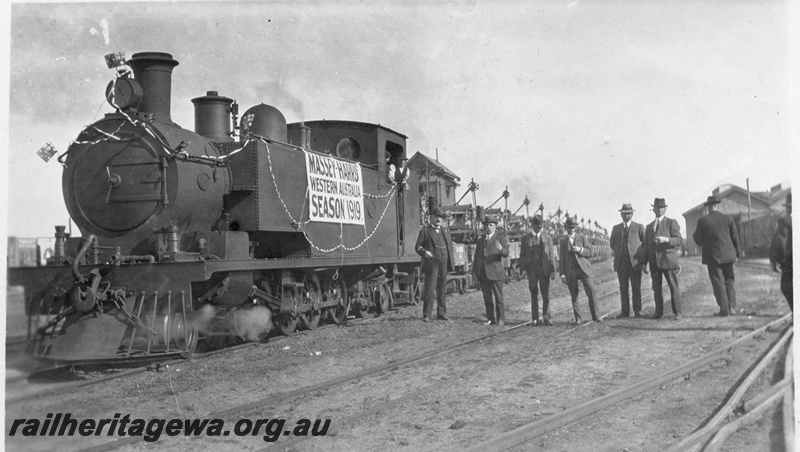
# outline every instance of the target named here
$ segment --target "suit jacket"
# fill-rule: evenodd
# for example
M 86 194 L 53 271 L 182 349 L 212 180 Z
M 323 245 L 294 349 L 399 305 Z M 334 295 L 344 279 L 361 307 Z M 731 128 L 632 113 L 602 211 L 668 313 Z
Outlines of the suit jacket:
M 593 275 L 592 268 L 588 258 L 592 256 L 591 244 L 587 238 L 581 234 L 576 232 L 574 239 L 574 246 L 578 246 L 583 248 L 580 253 L 574 253 L 571 249 L 568 236 L 564 236 L 559 243 L 559 274 L 563 276 L 567 275 L 571 264 L 571 256 L 575 255 L 580 268 L 588 277 Z
M 729 216 L 717 211 L 712 211 L 700 219 L 697 224 L 696 230 L 693 235 L 693 240 L 702 248 L 702 263 L 706 264 L 710 263 L 725 264 L 733 263 L 741 253 L 737 229 L 734 220 Z
M 770 249 L 770 260 L 775 263 L 779 263 L 783 269 L 790 269 L 793 267 L 792 258 L 792 233 L 791 216 L 785 215 L 778 220 L 778 226 L 776 231 L 773 236 Z
M 532 257 L 532 247 L 539 245 L 540 241 L 543 245 L 543 250 L 541 258 L 541 266 L 546 273 L 554 273 L 556 266 L 555 255 L 552 250 L 553 248 L 553 241 L 550 235 L 542 230 L 540 233 L 540 239 L 537 240 L 532 233 L 525 234 L 521 239 L 521 249 L 519 259 L 519 267 L 527 271 L 529 267 L 533 266 Z
M 639 260 L 640 254 L 640 248 L 645 238 L 645 227 L 641 224 L 631 221 L 629 227 L 627 244 L 622 242 L 624 234 L 623 227 L 623 223 L 618 224 L 613 227 L 610 239 L 610 245 L 614 255 L 613 270 L 617 272 L 624 255 L 624 251 L 627 249 L 631 264 L 635 269 L 643 263 Z
M 425 251 L 428 251 L 435 255 L 436 248 L 434 238 L 436 231 L 432 226 L 428 226 L 421 229 L 415 246 L 415 250 L 422 258 L 422 270 L 425 271 L 432 265 L 434 259 L 425 257 Z M 452 239 L 447 229 L 443 227 L 441 229 L 447 249 L 448 259 L 447 267 L 449 272 L 454 271 L 454 261 Z
M 479 280 L 504 281 L 506 276 L 502 258 L 509 256 L 509 247 L 505 236 L 496 231 L 488 242 L 486 236 L 482 236 L 478 239 L 473 262 L 473 270 L 476 276 Z
M 646 225 L 645 238 L 641 251 L 639 260 L 645 265 L 649 264 L 651 269 L 679 269 L 678 256 L 678 251 L 683 243 L 683 239 L 680 234 L 680 226 L 676 220 L 663 217 L 660 223 L 657 231 L 654 230 L 655 220 Z M 655 236 L 663 236 L 669 238 L 669 242 L 665 243 L 655 244 Z

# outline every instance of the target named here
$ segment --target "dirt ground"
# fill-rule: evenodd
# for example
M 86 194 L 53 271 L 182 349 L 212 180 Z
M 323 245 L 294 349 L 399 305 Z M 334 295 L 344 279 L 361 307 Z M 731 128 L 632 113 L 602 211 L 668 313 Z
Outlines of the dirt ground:
M 292 445 L 290 450 L 460 450 L 600 396 L 627 387 L 703 355 L 790 312 L 778 288 L 778 274 L 738 266 L 736 272 L 740 315 L 724 318 L 713 317 L 717 309 L 704 267 L 696 259 L 686 259 L 679 279 L 684 296 L 682 321 L 674 321 L 668 307 L 663 321 L 644 318 L 614 319 L 619 310 L 619 294 L 600 297 L 597 308 L 606 321 L 575 328 L 566 287 L 554 280 L 551 292 L 552 327 L 521 327 L 427 359 L 374 374 L 302 397 L 258 404 L 257 408 L 224 416 L 231 423 L 240 419 L 289 419 L 332 419 L 329 434 Z M 449 321 L 421 322 L 421 306 L 275 341 L 94 386 L 65 395 L 6 405 L 6 435 L 12 418 L 44 418 L 49 413 L 71 413 L 73 418 L 113 418 L 116 412 L 142 418 L 197 418 L 396 361 L 530 321 L 530 300 L 526 280 L 505 285 L 507 326 L 482 326 L 485 315 L 481 295 L 476 291 L 447 297 Z M 678 443 L 711 416 L 752 363 L 780 336 L 776 329 L 733 349 L 726 359 L 517 446 L 514 450 L 557 451 L 664 451 Z M 265 440 L 263 431 L 257 436 L 189 437 L 161 435 L 157 442 L 121 446 L 120 451 L 155 447 L 160 450 L 257 450 L 283 444 L 287 436 L 274 443 Z M 732 436 L 722 449 L 733 451 L 781 451 L 780 413 L 776 410 Z M 108 442 L 115 437 L 34 438 L 6 436 L 6 450 L 74 450 Z M 597 294 L 606 294 L 618 288 L 609 261 L 595 263 Z M 782 377 L 783 361 L 779 359 L 761 379 L 746 399 Z M 590 318 L 585 296 L 581 290 L 580 303 L 584 318 Z M 653 314 L 652 296 L 644 299 L 645 315 Z M 650 288 L 650 277 L 643 278 L 643 289 Z

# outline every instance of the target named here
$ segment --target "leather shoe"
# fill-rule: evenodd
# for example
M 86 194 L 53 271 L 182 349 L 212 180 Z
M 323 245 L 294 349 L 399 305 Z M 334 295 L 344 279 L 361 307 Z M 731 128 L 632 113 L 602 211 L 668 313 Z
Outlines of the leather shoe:
M 634 314 L 635 317 L 642 317 L 642 315 L 641 311 L 635 311 Z
M 430 318 L 428 317 L 423 317 L 422 321 L 425 322 L 429 322 L 430 320 Z
M 630 316 L 630 314 L 625 313 L 621 313 L 617 315 L 616 318 L 629 318 Z
M 719 313 L 714 313 L 714 316 L 722 317 L 726 317 L 730 315 L 729 314 L 721 312 L 717 312 Z
M 544 320 L 543 318 L 543 324 L 546 326 L 551 326 L 553 325 L 549 319 L 545 318 Z
M 482 323 L 484 326 L 494 325 L 495 323 L 496 322 L 490 320 Z
M 595 318 L 594 317 L 593 322 L 595 322 L 599 323 L 603 321 L 603 319 L 599 318 Z
M 542 325 L 542 321 L 539 319 L 535 320 L 533 320 L 530 325 L 531 326 L 540 326 Z
M 654 315 L 650 318 L 658 320 L 660 319 L 663 319 L 663 314 L 656 314 L 658 315 Z
M 498 326 L 502 326 L 504 325 L 504 321 L 503 320 L 499 320 L 497 323 Z
M 681 314 L 676 314 L 674 318 L 674 320 L 681 320 L 682 316 L 681 318 Z
M 450 319 L 446 316 L 437 316 L 438 321 L 439 320 L 446 321 L 450 321 Z

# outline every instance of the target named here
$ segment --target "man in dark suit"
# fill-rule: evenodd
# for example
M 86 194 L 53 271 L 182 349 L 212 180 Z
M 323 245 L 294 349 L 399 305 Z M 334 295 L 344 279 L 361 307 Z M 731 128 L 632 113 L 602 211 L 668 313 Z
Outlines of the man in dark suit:
M 527 271 L 531 301 L 532 326 L 538 326 L 542 325 L 551 326 L 549 310 L 549 288 L 550 280 L 555 278 L 555 269 L 556 265 L 552 238 L 543 229 L 543 217 L 539 214 L 535 214 L 531 221 L 532 232 L 524 235 L 521 240 L 521 248 L 519 260 L 519 267 Z M 539 317 L 538 296 L 539 288 L 542 295 L 542 317 Z
M 734 284 L 735 280 L 733 264 L 741 253 L 736 225 L 732 218 L 722 213 L 718 209 L 721 202 L 716 196 L 709 196 L 704 204 L 709 213 L 699 220 L 692 238 L 702 249 L 702 263 L 706 265 L 713 290 L 719 308 L 718 316 L 726 316 L 736 313 L 736 297 Z
M 502 258 L 509 256 L 509 248 L 506 238 L 497 231 L 497 218 L 488 215 L 483 222 L 487 234 L 478 239 L 473 262 L 473 271 L 481 286 L 488 320 L 485 325 L 495 324 L 504 325 L 504 314 L 503 285 L 506 275 L 503 264 Z
M 655 309 L 654 320 L 663 318 L 664 303 L 662 289 L 662 277 L 666 280 L 670 289 L 672 310 L 675 315 L 675 320 L 681 320 L 680 290 L 677 278 L 680 267 L 678 259 L 678 251 L 684 243 L 680 233 L 680 226 L 676 220 L 664 216 L 667 206 L 663 198 L 655 198 L 653 209 L 656 219 L 646 226 L 644 245 L 641 249 L 642 255 L 639 260 L 645 266 L 649 265 L 651 273 L 652 287 L 654 293 Z M 647 273 L 646 266 L 643 271 Z
M 594 289 L 592 280 L 593 274 L 591 264 L 588 259 L 592 254 L 589 239 L 576 231 L 578 224 L 575 219 L 568 217 L 565 223 L 567 234 L 559 243 L 559 271 L 562 282 L 567 285 L 571 296 L 575 323 L 580 323 L 582 319 L 577 301 L 579 290 L 578 281 L 582 282 L 588 300 L 590 312 L 593 321 L 598 322 L 602 321 L 597 315 L 595 306 Z
M 770 259 L 773 270 L 781 273 L 780 288 L 788 303 L 793 312 L 793 279 L 792 224 L 791 220 L 792 208 L 792 197 L 790 192 L 784 205 L 786 209 L 786 214 L 779 219 L 777 228 L 772 240 L 770 251 Z M 777 269 L 780 264 L 780 270 Z
M 424 276 L 423 307 L 423 321 L 428 322 L 431 316 L 434 292 L 436 293 L 437 303 L 437 319 L 442 320 L 450 320 L 446 315 L 446 293 L 447 273 L 454 271 L 454 261 L 452 247 L 452 241 L 449 233 L 442 225 L 442 221 L 445 214 L 438 208 L 433 208 L 430 213 L 430 226 L 421 229 L 415 247 L 416 252 L 423 258 L 421 266 Z
M 630 306 L 629 283 L 632 290 L 633 308 L 635 317 L 641 317 L 641 288 L 642 268 L 638 253 L 641 245 L 645 238 L 645 229 L 643 225 L 632 221 L 634 210 L 631 204 L 624 204 L 619 212 L 623 222 L 613 227 L 610 239 L 610 245 L 614 254 L 613 269 L 618 275 L 621 299 L 621 313 L 616 317 L 625 318 L 630 316 Z

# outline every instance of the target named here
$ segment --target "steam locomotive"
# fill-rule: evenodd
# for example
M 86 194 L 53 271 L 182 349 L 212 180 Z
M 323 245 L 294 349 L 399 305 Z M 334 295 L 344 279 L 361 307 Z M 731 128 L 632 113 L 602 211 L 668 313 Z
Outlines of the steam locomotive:
M 313 330 L 322 321 L 342 323 L 350 311 L 362 316 L 369 310 L 386 311 L 396 299 L 415 293 L 417 257 L 412 248 L 420 227 L 419 194 L 406 188 L 406 136 L 378 124 L 349 121 L 317 120 L 288 124 L 280 110 L 262 103 L 249 109 L 238 119 L 238 103 L 212 90 L 194 100 L 195 131 L 187 130 L 170 120 L 172 73 L 178 62 L 168 53 L 144 52 L 125 60 L 123 55 L 106 57 L 116 74 L 104 93 L 115 110 L 84 129 L 59 159 L 64 166 L 62 184 L 65 204 L 82 237 L 71 237 L 64 226 L 55 226 L 55 247 L 45 266 L 9 269 L 9 284 L 24 286 L 31 355 L 42 359 L 73 363 L 126 360 L 192 354 L 201 335 L 228 330 L 246 340 L 262 340 L 272 327 L 286 336 L 299 327 Z

